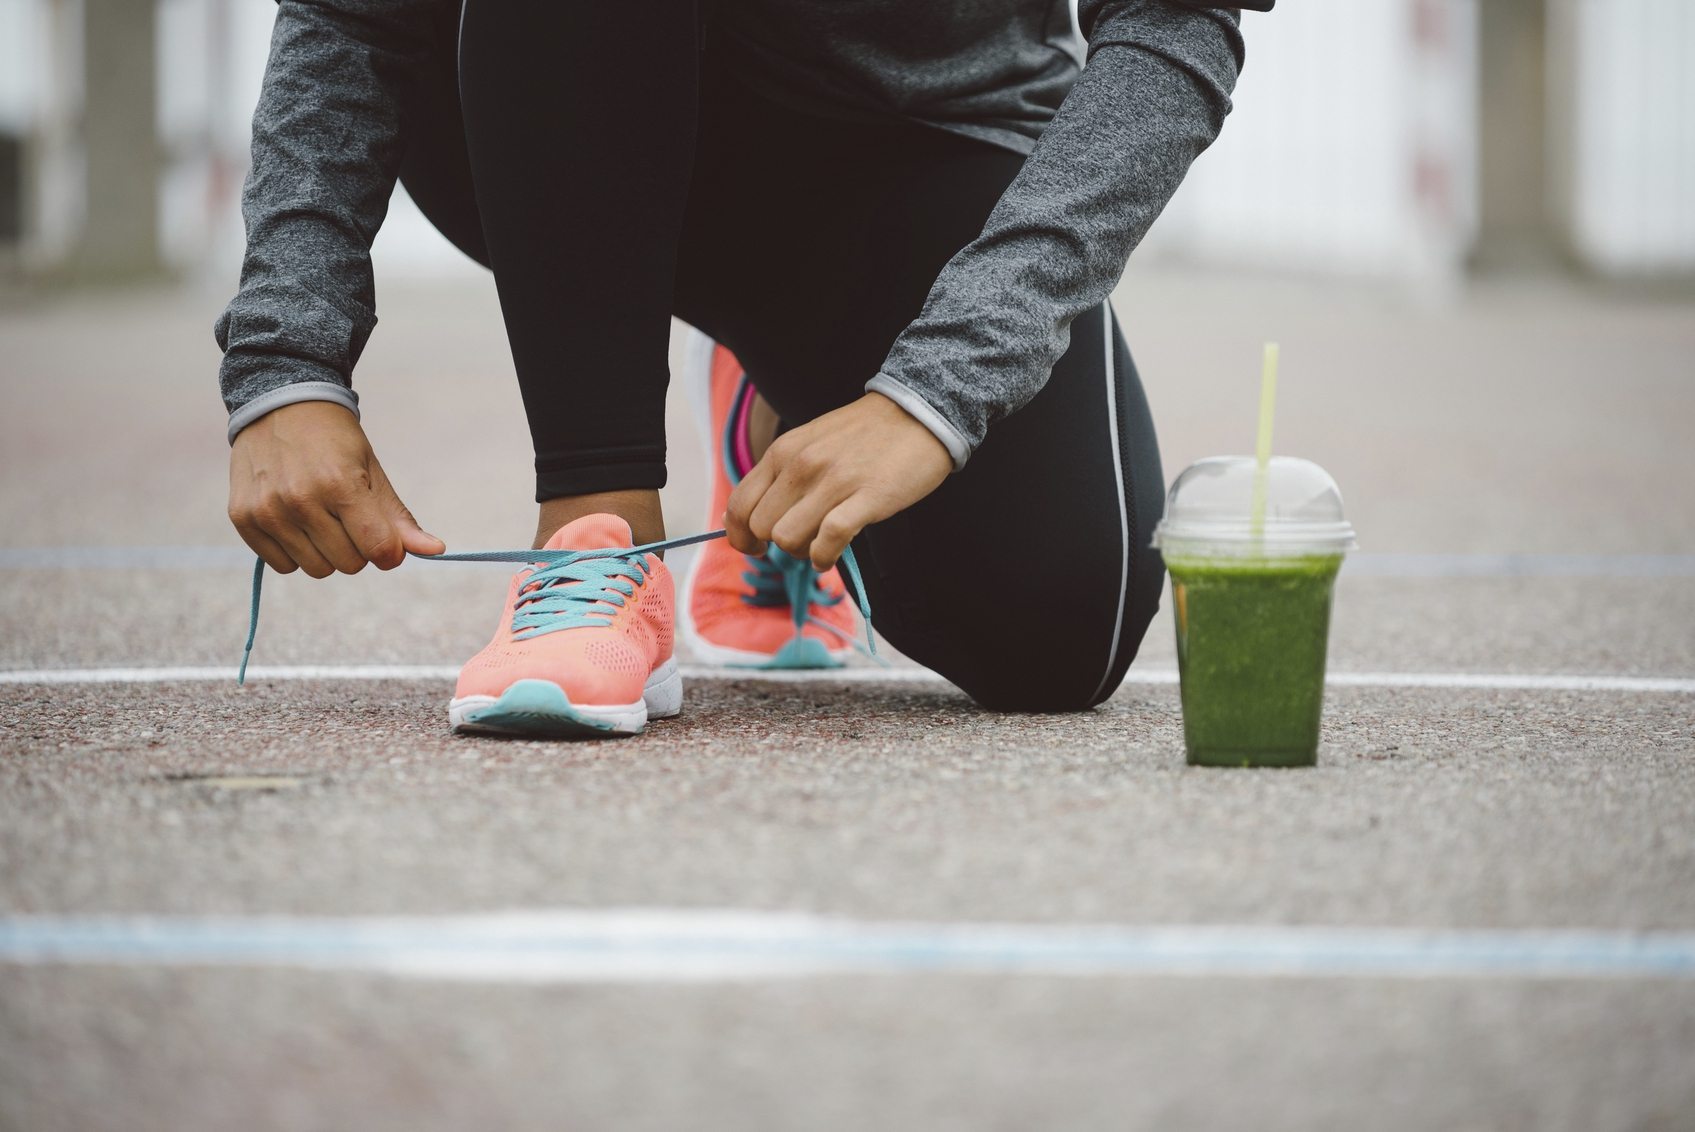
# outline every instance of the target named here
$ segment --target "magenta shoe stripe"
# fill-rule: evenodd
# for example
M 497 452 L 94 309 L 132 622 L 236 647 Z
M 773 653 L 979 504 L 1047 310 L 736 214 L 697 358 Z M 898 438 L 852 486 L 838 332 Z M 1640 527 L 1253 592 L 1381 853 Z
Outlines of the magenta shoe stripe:
M 732 435 L 734 443 L 734 458 L 737 465 L 735 472 L 738 480 L 747 474 L 754 466 L 749 435 L 749 425 L 755 392 L 744 372 L 732 412 L 735 418 Z

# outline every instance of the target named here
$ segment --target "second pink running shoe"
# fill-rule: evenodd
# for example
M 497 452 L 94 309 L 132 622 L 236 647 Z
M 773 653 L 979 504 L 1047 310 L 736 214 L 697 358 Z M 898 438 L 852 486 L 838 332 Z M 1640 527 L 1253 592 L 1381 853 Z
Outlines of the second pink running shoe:
M 856 616 L 837 568 L 818 572 L 773 546 L 761 559 L 743 555 L 723 540 L 703 545 L 688 572 L 681 612 L 682 627 L 693 653 L 703 661 L 729 666 L 764 669 L 834 668 L 842 665 L 853 655 Z M 746 422 L 756 393 L 734 353 L 695 330 L 686 344 L 683 376 L 708 453 L 709 526 L 718 526 L 733 487 L 752 464 Z

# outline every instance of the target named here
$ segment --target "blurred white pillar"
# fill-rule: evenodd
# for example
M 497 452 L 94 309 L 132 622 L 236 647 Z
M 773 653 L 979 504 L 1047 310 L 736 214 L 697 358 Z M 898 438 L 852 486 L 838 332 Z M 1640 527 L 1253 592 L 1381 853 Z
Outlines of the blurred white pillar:
M 1295 0 L 1268 14 L 1245 13 L 1243 24 L 1248 60 L 1235 94 L 1235 108 L 1217 144 L 1196 163 L 1190 177 L 1150 236 L 1140 262 L 1158 258 L 1393 280 L 1444 293 L 1460 278 L 1475 224 L 1475 0 Z
M 1611 277 L 1688 279 L 1695 274 L 1695 3 L 1690 0 L 1553 0 L 1550 17 L 1551 75 L 1557 87 L 1551 94 L 1563 126 L 1554 131 L 1557 212 L 1576 258 L 1588 269 Z
M 1484 0 L 1479 5 L 1478 67 L 1479 211 L 1477 236 L 1470 265 L 1478 271 L 1541 269 L 1559 264 L 1562 258 L 1552 218 L 1548 155 L 1549 115 L 1547 0 Z
M 83 0 L 81 25 L 83 94 L 80 124 L 85 160 L 83 175 L 85 205 L 79 234 L 65 268 L 71 276 L 91 280 L 129 279 L 155 274 L 161 270 L 159 243 L 159 181 L 162 164 L 156 124 L 158 89 L 156 0 Z
M 84 160 L 79 128 L 82 85 L 82 0 L 44 0 L 33 9 L 32 45 L 36 59 L 33 104 L 26 109 L 30 119 L 26 132 L 24 263 L 33 271 L 61 270 L 76 241 L 84 209 Z

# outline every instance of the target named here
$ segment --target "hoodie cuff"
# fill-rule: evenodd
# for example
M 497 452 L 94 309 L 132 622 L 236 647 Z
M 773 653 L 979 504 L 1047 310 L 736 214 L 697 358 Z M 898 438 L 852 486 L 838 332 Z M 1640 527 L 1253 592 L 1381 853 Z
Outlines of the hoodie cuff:
M 957 472 L 964 467 L 973 449 L 962 432 L 928 402 L 907 386 L 884 373 L 878 373 L 865 387 L 866 391 L 878 393 L 893 401 L 928 429 L 945 447 L 953 462 L 953 471 Z
M 358 398 L 352 389 L 337 382 L 316 381 L 292 383 L 266 392 L 238 407 L 230 414 L 227 437 L 231 444 L 242 429 L 272 411 L 286 405 L 309 401 L 328 401 L 342 405 L 359 418 Z

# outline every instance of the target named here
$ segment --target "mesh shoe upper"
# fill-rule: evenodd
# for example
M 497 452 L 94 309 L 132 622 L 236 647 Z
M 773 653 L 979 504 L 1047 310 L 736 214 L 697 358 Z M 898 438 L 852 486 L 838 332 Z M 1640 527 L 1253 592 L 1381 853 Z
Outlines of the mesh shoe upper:
M 524 568 L 510 581 L 499 624 L 490 643 L 463 667 L 454 697 L 477 695 L 498 696 L 518 679 L 541 679 L 557 684 L 573 703 L 597 705 L 626 704 L 641 700 L 648 675 L 672 656 L 674 647 L 674 590 L 671 574 L 655 554 L 593 558 L 574 568 Z M 548 550 L 596 550 L 633 545 L 629 524 L 614 515 L 600 514 L 583 517 L 560 529 L 546 545 Z

